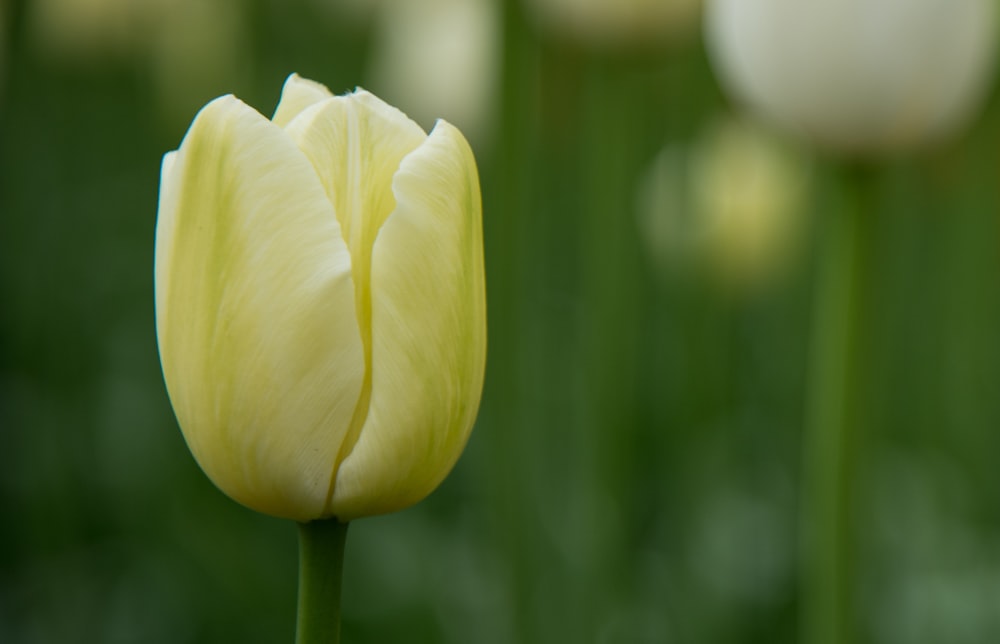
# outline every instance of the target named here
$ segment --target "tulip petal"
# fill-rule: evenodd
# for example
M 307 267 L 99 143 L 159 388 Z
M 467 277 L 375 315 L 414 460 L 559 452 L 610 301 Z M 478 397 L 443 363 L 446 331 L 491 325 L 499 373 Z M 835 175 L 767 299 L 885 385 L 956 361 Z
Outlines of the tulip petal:
M 156 262 L 157 331 L 163 369 L 171 401 L 189 447 L 206 474 L 228 495 L 254 510 L 304 521 L 322 516 L 330 492 L 331 474 L 363 386 L 365 366 L 360 334 L 356 324 L 350 257 L 333 210 L 309 161 L 282 129 L 233 97 L 223 97 L 208 104 L 196 118 L 178 151 L 165 157 L 157 227 Z
M 285 127 L 304 110 L 314 104 L 332 97 L 331 92 L 322 84 L 302 77 L 293 73 L 286 79 L 279 102 L 271 122 L 281 127 Z
M 391 189 L 394 175 L 404 157 L 427 139 L 426 132 L 402 113 L 363 89 L 351 94 L 329 98 L 304 110 L 286 127 L 286 131 L 312 162 L 337 215 L 356 265 L 368 265 L 372 245 L 380 227 L 396 206 Z
M 392 190 L 394 176 L 404 157 L 426 140 L 427 136 L 421 128 L 399 111 L 367 92 L 360 90 L 352 94 L 331 98 L 307 108 L 287 126 L 286 132 L 299 146 L 315 167 L 328 198 L 332 204 L 351 254 L 352 271 L 355 287 L 355 308 L 368 367 L 361 395 L 338 461 L 354 446 L 368 415 L 371 386 L 371 251 L 380 227 L 397 206 Z
M 440 120 L 426 141 L 404 159 L 392 183 L 397 207 L 381 228 L 372 253 L 372 388 L 369 415 L 353 451 L 341 462 L 329 511 L 343 520 L 400 509 L 421 500 L 443 480 L 464 448 L 478 409 L 484 375 L 486 352 L 486 314 L 480 193 L 475 161 L 467 142 L 453 126 Z

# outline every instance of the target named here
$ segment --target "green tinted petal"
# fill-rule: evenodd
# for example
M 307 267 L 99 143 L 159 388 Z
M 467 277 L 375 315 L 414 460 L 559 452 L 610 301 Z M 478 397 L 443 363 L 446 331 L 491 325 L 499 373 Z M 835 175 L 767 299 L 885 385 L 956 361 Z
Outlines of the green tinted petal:
M 486 346 L 486 317 L 480 192 L 475 161 L 467 142 L 453 126 L 440 121 L 427 140 L 404 160 L 392 183 L 397 207 L 382 227 L 372 253 L 372 389 L 369 415 L 352 452 L 341 462 L 330 510 L 342 520 L 401 509 L 427 496 L 448 473 L 463 449 L 477 413 L 485 368 Z
M 156 267 L 157 332 L 164 374 L 172 403 L 187 442 L 196 459 L 215 484 L 234 499 L 260 512 L 302 520 L 319 517 L 326 504 L 334 466 L 364 381 L 363 351 L 356 321 L 350 257 L 335 216 L 311 165 L 284 131 L 233 97 L 223 97 L 207 105 L 198 115 L 177 152 L 165 156 L 157 226 Z
M 277 126 L 284 127 L 309 106 L 322 101 L 332 96 L 331 92 L 322 84 L 301 77 L 296 74 L 291 74 L 286 80 L 282 90 L 282 94 L 272 120 Z

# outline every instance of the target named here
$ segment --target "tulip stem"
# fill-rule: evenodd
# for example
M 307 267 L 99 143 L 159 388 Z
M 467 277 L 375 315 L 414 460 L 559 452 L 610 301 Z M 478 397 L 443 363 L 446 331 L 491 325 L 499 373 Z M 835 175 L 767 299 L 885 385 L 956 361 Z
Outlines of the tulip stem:
M 348 524 L 334 518 L 299 524 L 300 555 L 296 644 L 337 644 L 340 638 L 340 607 L 343 560 Z
M 861 362 L 865 305 L 864 294 L 872 224 L 875 214 L 871 198 L 873 177 L 870 169 L 854 166 L 847 169 L 842 187 L 843 207 L 832 215 L 820 237 L 822 247 L 815 302 L 803 453 L 802 528 L 802 644 L 848 644 L 855 640 L 853 525 L 860 444 L 859 422 L 863 372 Z

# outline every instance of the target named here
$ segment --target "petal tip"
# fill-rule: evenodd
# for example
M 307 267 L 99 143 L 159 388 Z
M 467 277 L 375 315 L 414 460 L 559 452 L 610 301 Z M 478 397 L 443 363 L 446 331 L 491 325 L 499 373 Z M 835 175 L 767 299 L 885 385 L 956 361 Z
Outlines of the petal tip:
M 294 72 L 287 77 L 283 86 L 278 104 L 272 117 L 272 121 L 283 128 L 307 108 L 333 96 L 329 89 L 321 83 L 303 77 Z

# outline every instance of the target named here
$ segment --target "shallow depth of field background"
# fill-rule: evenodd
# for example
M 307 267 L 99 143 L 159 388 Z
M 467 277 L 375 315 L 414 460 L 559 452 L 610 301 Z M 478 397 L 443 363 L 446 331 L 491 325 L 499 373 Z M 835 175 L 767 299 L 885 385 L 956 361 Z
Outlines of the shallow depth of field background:
M 804 149 L 791 150 L 804 182 L 787 259 L 774 269 L 725 271 L 685 240 L 687 183 L 648 170 L 664 150 L 695 150 L 714 124 L 737 113 L 716 82 L 696 27 L 626 47 L 564 32 L 525 13 L 526 0 L 495 7 L 494 75 L 461 76 L 423 93 L 480 83 L 493 88 L 464 126 L 481 165 L 490 332 L 486 387 L 476 428 L 454 472 L 428 500 L 399 514 L 357 521 L 350 529 L 344 585 L 344 642 L 789 644 L 797 639 L 801 444 L 818 237 L 842 201 L 833 161 Z M 388 33 L 364 2 L 284 1 L 0 1 L 0 643 L 290 643 L 294 628 L 297 541 L 293 524 L 252 513 L 220 494 L 196 467 L 175 424 L 159 371 L 154 329 L 152 263 L 160 157 L 177 146 L 197 109 L 213 97 L 231 92 L 270 116 L 285 76 L 295 71 L 341 92 L 363 85 L 414 115 L 420 95 L 397 90 L 380 52 Z M 887 644 L 983 644 L 1000 641 L 1000 108 L 993 90 L 984 110 L 960 138 L 931 152 L 890 158 L 874 169 L 873 262 L 867 277 L 861 461 L 854 510 L 857 611 L 864 642 Z M 677 202 L 649 213 L 647 181 L 659 181 Z M 673 224 L 651 227 L 649 217 L 676 218 Z

